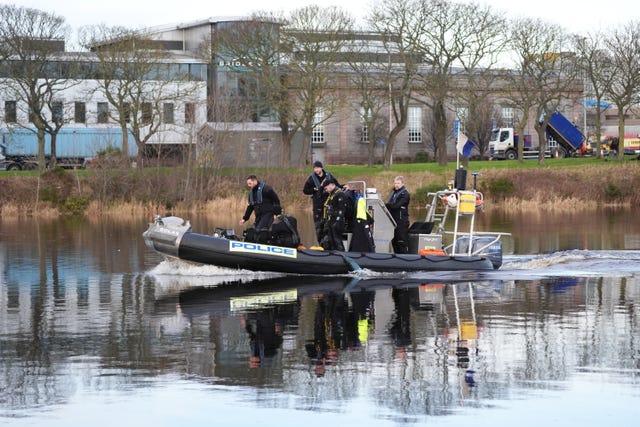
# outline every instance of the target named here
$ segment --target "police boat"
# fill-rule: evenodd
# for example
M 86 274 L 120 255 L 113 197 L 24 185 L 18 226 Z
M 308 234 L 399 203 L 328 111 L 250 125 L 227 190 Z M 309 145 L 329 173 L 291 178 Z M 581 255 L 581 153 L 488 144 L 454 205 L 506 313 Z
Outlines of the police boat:
M 453 271 L 474 270 L 492 270 L 500 268 L 502 261 L 502 250 L 501 237 L 509 233 L 479 232 L 474 230 L 475 214 L 484 207 L 482 194 L 475 190 L 468 191 L 454 188 L 430 193 L 425 221 L 414 222 L 409 229 L 409 254 L 396 254 L 392 252 L 391 242 L 396 224 L 375 188 L 367 188 L 363 181 L 348 182 L 349 188 L 365 196 L 367 209 L 373 219 L 373 237 L 375 244 L 375 252 L 346 252 L 316 248 L 292 248 L 244 241 L 237 238 L 232 230 L 206 235 L 193 232 L 189 221 L 175 216 L 165 217 L 156 216 L 143 234 L 146 245 L 151 249 L 166 256 L 198 264 L 211 265 L 227 268 L 295 274 L 326 275 L 344 274 L 363 269 L 375 272 Z M 344 237 L 345 249 L 349 247 L 352 236 L 348 232 Z M 452 218 L 454 223 L 452 231 L 447 226 Z

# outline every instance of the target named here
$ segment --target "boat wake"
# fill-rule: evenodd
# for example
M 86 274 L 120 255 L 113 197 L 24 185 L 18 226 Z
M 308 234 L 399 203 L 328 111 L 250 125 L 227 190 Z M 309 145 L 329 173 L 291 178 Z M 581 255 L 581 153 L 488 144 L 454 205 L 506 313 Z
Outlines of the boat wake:
M 624 250 L 616 251 L 567 250 L 544 254 L 526 255 L 509 255 L 503 257 L 503 265 L 499 270 L 487 271 L 419 272 L 406 275 L 405 278 L 451 281 L 472 280 L 525 280 L 564 277 L 636 277 L 640 278 L 640 251 L 628 251 Z
M 616 251 L 568 250 L 548 254 L 513 256 L 505 257 L 501 271 L 526 271 L 532 273 L 539 273 L 545 276 L 573 276 L 588 277 L 599 276 L 618 277 L 639 275 L 640 271 L 640 251 Z
M 284 274 L 268 272 L 260 272 L 238 269 L 232 269 L 208 265 L 199 265 L 176 259 L 166 259 L 145 274 L 153 277 L 160 293 L 165 294 L 178 293 L 186 289 L 197 287 L 214 287 L 222 284 L 231 283 L 246 283 L 254 281 L 263 280 L 285 276 Z

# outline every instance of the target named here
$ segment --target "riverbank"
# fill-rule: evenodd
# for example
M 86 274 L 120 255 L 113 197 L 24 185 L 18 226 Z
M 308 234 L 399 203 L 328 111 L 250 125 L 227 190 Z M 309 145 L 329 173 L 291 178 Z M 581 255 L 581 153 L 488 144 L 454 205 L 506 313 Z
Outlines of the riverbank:
M 301 190 L 310 172 L 287 169 L 239 170 L 234 171 L 190 170 L 183 168 L 146 169 L 142 170 L 112 168 L 107 170 L 49 171 L 43 174 L 6 172 L 0 173 L 0 217 L 23 216 L 52 217 L 63 215 L 109 215 L 172 214 L 210 212 L 241 212 L 246 205 L 246 191 L 245 178 L 248 173 L 256 173 L 258 177 L 273 186 L 278 193 L 285 209 L 296 210 L 310 208 L 308 198 Z M 590 159 L 552 159 L 544 166 L 511 162 L 472 162 L 468 167 L 468 171 L 479 171 L 476 179 L 477 189 L 482 192 L 487 205 L 503 209 L 585 209 L 609 206 L 631 207 L 640 205 L 640 161 L 607 162 Z M 343 183 L 354 180 L 366 182 L 367 186 L 376 188 L 383 199 L 389 195 L 395 175 L 404 175 L 414 206 L 424 206 L 427 192 L 444 188 L 453 180 L 455 165 L 443 168 L 431 163 L 417 164 L 395 165 L 390 170 L 343 165 L 326 167 Z M 467 188 L 472 188 L 474 178 L 470 172 L 467 178 Z

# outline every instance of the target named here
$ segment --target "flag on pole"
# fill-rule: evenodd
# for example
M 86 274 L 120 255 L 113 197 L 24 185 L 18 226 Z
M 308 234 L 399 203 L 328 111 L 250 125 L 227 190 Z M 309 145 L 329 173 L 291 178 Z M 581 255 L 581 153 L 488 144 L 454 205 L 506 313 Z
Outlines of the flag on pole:
M 472 149 L 476 144 L 471 140 L 462 132 L 458 131 L 457 145 L 456 146 L 459 153 L 468 158 L 471 156 Z

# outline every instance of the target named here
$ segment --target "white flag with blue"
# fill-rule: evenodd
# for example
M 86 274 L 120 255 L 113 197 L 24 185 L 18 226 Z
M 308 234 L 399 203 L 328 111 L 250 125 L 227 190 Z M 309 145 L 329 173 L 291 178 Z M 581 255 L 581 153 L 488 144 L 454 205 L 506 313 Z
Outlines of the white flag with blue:
M 457 148 L 458 152 L 464 156 L 470 158 L 472 149 L 476 144 L 470 139 L 462 132 L 458 130 Z

